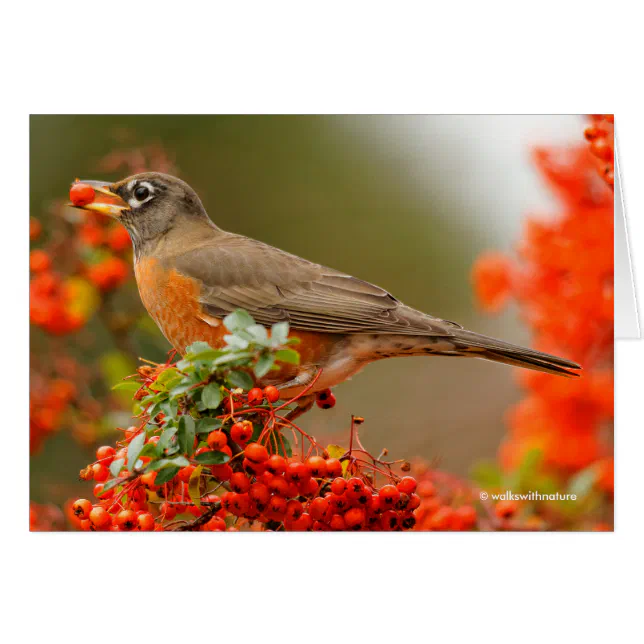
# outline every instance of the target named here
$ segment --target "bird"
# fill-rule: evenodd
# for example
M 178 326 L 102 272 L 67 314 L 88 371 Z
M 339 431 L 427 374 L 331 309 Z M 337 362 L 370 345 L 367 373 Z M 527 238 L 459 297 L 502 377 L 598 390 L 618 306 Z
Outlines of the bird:
M 224 317 L 236 310 L 245 309 L 257 322 L 269 329 L 275 322 L 288 321 L 291 336 L 298 338 L 299 365 L 286 364 L 264 376 L 258 386 L 275 385 L 284 399 L 297 398 L 297 415 L 311 409 L 316 394 L 346 381 L 370 363 L 387 358 L 406 356 L 443 356 L 474 357 L 566 377 L 578 377 L 581 367 L 575 362 L 472 332 L 457 323 L 429 315 L 404 304 L 383 288 L 334 269 L 307 260 L 251 238 L 222 230 L 211 220 L 195 190 L 180 178 L 156 172 L 142 172 L 116 182 L 84 180 L 94 191 L 93 201 L 74 206 L 115 218 L 127 229 L 133 245 L 134 271 L 142 303 L 174 349 L 182 355 L 194 341 L 205 341 L 215 349 L 225 345 Z

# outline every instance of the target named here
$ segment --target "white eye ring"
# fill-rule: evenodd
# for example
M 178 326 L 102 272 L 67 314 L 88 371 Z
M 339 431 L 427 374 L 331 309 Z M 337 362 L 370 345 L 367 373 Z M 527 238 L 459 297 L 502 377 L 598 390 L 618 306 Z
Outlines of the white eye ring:
M 132 196 L 128 201 L 128 203 L 132 209 L 138 208 L 145 203 L 151 200 L 154 196 L 154 188 L 149 182 L 145 181 L 137 182 L 133 181 L 128 187 L 129 192 L 133 192 L 140 187 L 143 187 L 147 189 L 149 194 L 144 200 L 139 200 Z

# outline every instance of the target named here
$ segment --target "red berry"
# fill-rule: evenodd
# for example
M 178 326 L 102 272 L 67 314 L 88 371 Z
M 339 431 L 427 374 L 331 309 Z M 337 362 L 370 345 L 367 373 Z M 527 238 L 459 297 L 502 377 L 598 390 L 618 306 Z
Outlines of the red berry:
M 98 482 L 103 482 L 107 480 L 110 473 L 108 467 L 100 463 L 95 463 L 92 468 L 94 479 Z
M 331 519 L 330 523 L 329 523 L 331 530 L 338 531 L 342 531 L 346 529 L 346 524 L 343 516 L 339 514 L 335 514 Z
M 352 477 L 347 482 L 347 489 L 346 491 L 347 497 L 353 501 L 357 500 L 360 496 L 364 495 L 365 491 L 365 487 L 363 482 L 360 478 Z
M 318 481 L 314 478 L 310 478 L 304 481 L 303 481 L 298 484 L 299 493 L 304 496 L 314 496 L 317 494 L 319 486 Z
M 114 448 L 110 446 L 102 446 L 97 449 L 96 454 L 97 460 L 107 467 L 112 463 L 115 457 L 116 452 Z
M 286 519 L 290 521 L 295 521 L 300 518 L 304 510 L 302 503 L 300 501 L 293 499 L 287 503 Z
M 334 407 L 336 403 L 336 398 L 334 394 L 329 390 L 327 390 L 329 394 L 325 394 L 323 398 L 321 394 L 317 395 L 316 402 L 317 406 L 322 409 L 329 409 Z
M 116 525 L 122 530 L 133 530 L 136 528 L 137 522 L 136 523 L 137 518 L 136 513 L 131 510 L 121 510 L 116 516 Z
M 110 526 L 112 522 L 112 518 L 108 513 L 103 507 L 97 506 L 92 509 L 89 515 L 89 519 L 93 527 L 97 530 L 106 530 Z
M 262 463 L 268 460 L 269 456 L 266 447 L 258 443 L 251 443 L 244 448 L 244 453 L 246 458 L 255 463 Z
M 399 529 L 400 525 L 399 517 L 397 513 L 391 510 L 387 510 L 382 514 L 381 521 L 381 526 L 383 530 L 387 531 L 391 531 Z
M 195 471 L 196 467 L 192 465 L 187 465 L 189 466 L 184 467 L 177 472 L 176 478 L 180 481 L 185 483 L 189 483 L 190 478 L 193 472 Z M 149 474 L 156 474 L 156 472 L 152 472 Z
M 208 521 L 205 525 L 204 528 L 210 531 L 226 531 L 226 524 L 223 518 L 217 517 L 215 516 Z
M 276 494 L 281 496 L 285 496 L 288 494 L 289 484 L 285 479 L 281 477 L 275 476 L 268 484 L 269 489 L 271 493 Z
M 227 444 L 228 440 L 226 435 L 223 431 L 219 430 L 214 430 L 208 434 L 207 441 L 210 448 L 214 450 L 222 450 Z
M 311 477 L 311 470 L 306 464 L 298 461 L 288 463 L 285 475 L 287 480 L 296 484 L 305 481 Z
M 287 503 L 286 499 L 280 496 L 275 496 L 275 495 L 270 498 L 267 510 L 268 515 L 275 518 L 281 518 L 285 515 L 287 508 Z
M 248 492 L 251 486 L 251 482 L 247 475 L 242 472 L 237 472 L 232 475 L 230 479 L 230 485 L 234 492 L 241 494 Z
M 318 478 L 324 478 L 327 474 L 327 467 L 326 460 L 319 456 L 312 456 L 305 461 L 311 471 L 311 476 Z
M 280 393 L 276 386 L 268 386 L 264 388 L 264 395 L 269 402 L 274 403 L 278 401 L 280 397 Z
M 336 458 L 330 458 L 326 460 L 327 472 L 327 476 L 331 478 L 338 477 L 342 475 L 342 463 Z
M 512 500 L 501 500 L 496 504 L 495 508 L 495 512 L 496 516 L 502 519 L 506 519 L 511 517 L 516 513 L 518 509 L 518 505 L 516 501 Z
M 269 502 L 270 496 L 270 491 L 268 486 L 264 483 L 256 482 L 250 487 L 249 494 L 249 498 L 257 504 L 258 508 L 263 510 Z
M 396 487 L 402 493 L 410 495 L 415 492 L 417 487 L 417 483 L 414 478 L 409 476 L 405 476 L 398 483 Z
M 242 445 L 247 443 L 251 438 L 253 434 L 253 426 L 251 422 L 247 420 L 234 423 L 231 428 L 231 437 L 233 441 Z
M 213 465 L 210 470 L 214 478 L 220 481 L 228 481 L 232 477 L 233 471 L 230 465 L 226 464 L 220 465 Z
M 137 526 L 138 530 L 143 531 L 150 531 L 154 530 L 155 524 L 154 517 L 149 512 L 145 512 L 137 516 Z
M 95 191 L 90 185 L 78 182 L 75 182 L 70 189 L 70 199 L 75 206 L 83 206 L 87 205 L 93 201 L 95 196 Z
M 287 526 L 285 523 L 286 529 L 292 531 L 306 531 L 310 529 L 312 524 L 312 519 L 308 513 L 302 513 L 300 517 L 293 521 L 289 521 Z
M 168 520 L 172 520 L 176 516 L 177 512 L 176 507 L 166 502 L 160 506 L 160 512 L 163 519 Z
M 257 388 L 253 388 L 249 391 L 247 396 L 249 405 L 256 405 L 261 404 L 264 398 L 264 393 L 261 389 L 256 387 Z
M 266 463 L 266 467 L 267 471 L 274 475 L 280 475 L 284 473 L 287 465 L 286 460 L 283 456 L 277 455 L 271 455 Z
M 79 499 L 72 505 L 72 511 L 76 517 L 82 520 L 89 519 L 90 513 L 92 509 L 92 504 L 89 500 L 83 499 Z
M 345 513 L 344 518 L 346 525 L 349 530 L 359 530 L 363 528 L 365 524 L 366 520 L 366 516 L 365 511 L 361 508 L 351 508 Z
M 312 500 L 308 508 L 309 513 L 314 520 L 323 520 L 327 514 L 329 510 L 330 506 L 329 501 L 325 498 L 319 497 Z
M 393 508 L 400 499 L 400 493 L 396 487 L 392 485 L 386 485 L 379 489 L 379 495 L 381 499 L 382 505 L 385 508 Z

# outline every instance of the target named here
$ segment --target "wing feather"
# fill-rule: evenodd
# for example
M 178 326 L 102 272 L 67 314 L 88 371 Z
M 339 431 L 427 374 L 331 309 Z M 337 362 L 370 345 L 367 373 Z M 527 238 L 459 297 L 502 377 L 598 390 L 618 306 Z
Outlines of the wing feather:
M 340 334 L 365 333 L 450 336 L 454 330 L 462 328 L 457 324 L 429 316 L 404 305 L 382 288 L 351 276 L 308 261 L 257 241 L 237 235 L 226 233 L 192 251 L 174 258 L 177 271 L 201 282 L 200 301 L 207 315 L 220 318 L 238 308 L 246 309 L 260 324 L 269 325 L 279 321 L 288 321 L 293 329 Z

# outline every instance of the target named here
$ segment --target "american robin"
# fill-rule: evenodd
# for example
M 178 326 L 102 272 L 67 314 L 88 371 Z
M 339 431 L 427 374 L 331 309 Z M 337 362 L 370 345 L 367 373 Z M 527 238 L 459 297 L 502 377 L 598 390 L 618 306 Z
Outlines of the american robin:
M 403 356 L 434 355 L 475 357 L 564 376 L 577 376 L 578 365 L 571 361 L 474 333 L 455 323 L 430 316 L 403 304 L 382 288 L 343 273 L 306 260 L 250 238 L 221 230 L 211 221 L 195 191 L 181 179 L 158 173 L 141 173 L 116 182 L 84 181 L 95 189 L 95 201 L 79 207 L 113 216 L 127 228 L 133 244 L 135 274 L 142 302 L 171 345 L 181 354 L 194 341 L 205 341 L 215 348 L 222 345 L 226 330 L 221 320 L 239 307 L 248 311 L 257 322 L 268 327 L 278 321 L 288 321 L 292 335 L 299 338 L 300 365 L 287 365 L 267 375 L 260 385 L 276 384 L 285 398 L 301 392 L 322 370 L 315 385 L 301 401 L 302 410 L 313 404 L 313 393 L 341 383 L 375 360 Z

